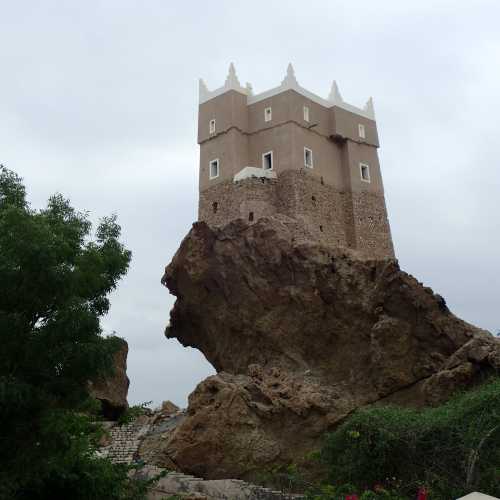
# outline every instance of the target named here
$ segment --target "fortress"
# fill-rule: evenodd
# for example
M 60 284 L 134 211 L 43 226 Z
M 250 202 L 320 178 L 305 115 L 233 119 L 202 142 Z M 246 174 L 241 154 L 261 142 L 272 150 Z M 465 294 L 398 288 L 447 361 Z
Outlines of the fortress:
M 381 173 L 377 150 L 379 145 L 372 98 L 360 109 L 343 101 L 335 81 L 327 100 L 301 88 L 290 64 L 282 85 L 254 96 L 250 83 L 242 88 L 231 63 L 225 85 L 211 92 L 200 79 L 198 137 L 200 149 L 199 190 L 199 220 L 222 226 L 239 217 L 252 222 L 269 215 L 282 214 L 299 222 L 309 236 L 328 245 L 353 249 L 366 258 L 380 258 L 395 257 L 387 214 Z

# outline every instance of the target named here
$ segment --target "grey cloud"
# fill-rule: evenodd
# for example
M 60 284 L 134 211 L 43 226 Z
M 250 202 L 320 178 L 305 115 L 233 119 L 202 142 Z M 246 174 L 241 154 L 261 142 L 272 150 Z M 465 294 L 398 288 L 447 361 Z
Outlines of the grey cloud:
M 204 376 L 214 372 L 200 353 L 163 338 L 163 332 L 173 300 L 159 283 L 160 275 L 196 216 L 198 152 L 196 142 L 197 78 L 203 77 L 211 89 L 223 84 L 229 62 L 234 60 L 241 82 L 250 81 L 258 92 L 279 84 L 291 59 L 300 83 L 314 92 L 327 96 L 332 79 L 337 79 L 345 99 L 360 106 L 373 94 L 381 139 L 380 155 L 395 245 L 402 267 L 446 297 L 453 312 L 489 330 L 500 329 L 498 307 L 500 278 L 498 202 L 500 187 L 498 126 L 500 75 L 500 37 L 497 24 L 500 13 L 498 0 L 401 2 L 279 1 L 236 2 L 227 0 L 208 3 L 118 0 L 78 2 L 49 1 L 41 2 L 3 2 L 0 35 L 2 78 L 0 82 L 0 160 L 24 176 L 34 206 L 41 206 L 53 191 L 63 192 L 79 209 L 89 209 L 93 219 L 117 211 L 125 241 L 134 254 L 131 270 L 112 299 L 112 310 L 103 322 L 106 331 L 115 330 L 130 343 L 131 402 L 168 399 L 184 406 L 187 395 Z

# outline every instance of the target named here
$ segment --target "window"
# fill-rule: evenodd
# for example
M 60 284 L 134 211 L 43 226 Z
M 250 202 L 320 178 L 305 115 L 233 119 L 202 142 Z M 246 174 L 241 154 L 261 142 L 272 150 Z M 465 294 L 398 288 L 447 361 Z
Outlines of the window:
M 360 163 L 360 170 L 361 180 L 367 182 L 371 182 L 370 177 L 369 165 L 362 163 Z
M 358 127 L 359 137 L 364 139 L 366 138 L 365 131 L 365 126 L 362 124 L 358 124 Z
M 268 122 L 272 120 L 272 108 L 270 107 L 267 108 L 266 107 L 264 112 L 265 122 Z
M 215 119 L 211 119 L 209 123 L 209 130 L 210 134 L 211 134 L 215 133 L 216 129 L 216 121 Z
M 249 216 L 248 219 L 250 222 L 254 221 L 254 212 L 249 212 Z
M 305 167 L 312 168 L 313 168 L 313 154 L 311 149 L 305 147 L 304 150 L 304 163 Z
M 212 179 L 217 178 L 219 175 L 219 159 L 216 159 L 209 162 L 209 178 Z
M 303 116 L 305 121 L 308 122 L 309 122 L 309 107 L 305 106 L 303 108 Z
M 262 156 L 262 168 L 265 170 L 272 170 L 273 168 L 273 153 L 271 150 L 270 152 L 264 153 Z

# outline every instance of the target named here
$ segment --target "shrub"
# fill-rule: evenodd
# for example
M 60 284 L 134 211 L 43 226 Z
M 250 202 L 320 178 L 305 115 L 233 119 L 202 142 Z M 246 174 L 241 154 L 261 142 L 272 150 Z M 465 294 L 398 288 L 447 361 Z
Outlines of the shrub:
M 375 407 L 359 410 L 334 432 L 328 435 L 321 453 L 321 460 L 328 466 L 330 482 L 334 484 L 352 483 L 361 491 L 378 483 L 390 489 L 395 489 L 406 498 L 413 498 L 420 486 L 426 484 L 432 499 L 444 499 L 457 498 L 471 491 L 480 491 L 495 496 L 500 496 L 500 379 L 496 378 L 476 389 L 460 394 L 441 406 L 420 411 L 395 407 Z

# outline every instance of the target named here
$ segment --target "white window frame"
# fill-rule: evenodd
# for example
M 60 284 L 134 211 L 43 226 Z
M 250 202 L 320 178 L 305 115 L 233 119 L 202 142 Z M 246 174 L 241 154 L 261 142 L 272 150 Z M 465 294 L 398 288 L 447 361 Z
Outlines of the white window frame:
M 209 165 L 209 179 L 211 180 L 216 178 L 219 177 L 220 171 L 220 162 L 218 158 L 216 159 L 210 160 Z M 216 175 L 212 175 L 212 164 L 213 164 L 216 163 L 217 167 L 217 173 Z
M 359 163 L 360 173 L 360 177 L 363 182 L 371 183 L 370 169 L 370 166 L 366 163 L 361 162 Z M 363 168 L 366 168 L 367 176 L 368 178 L 366 179 L 364 178 L 363 173 Z
M 212 134 L 216 132 L 216 119 L 211 119 L 209 122 L 209 133 Z
M 310 120 L 310 110 L 308 106 L 303 106 L 303 117 L 304 121 L 309 122 Z
M 310 148 L 304 147 L 304 166 L 308 168 L 314 168 L 313 152 Z M 310 165 L 307 164 L 307 152 L 309 152 L 311 161 Z
M 358 134 L 360 138 L 365 139 L 366 139 L 366 133 L 365 126 L 362 124 L 358 124 Z
M 273 151 L 269 151 L 267 152 L 262 154 L 262 166 L 263 170 L 273 170 L 274 168 L 274 162 L 273 155 Z M 269 169 L 265 167 L 265 157 L 268 155 L 270 155 L 271 163 L 271 168 L 269 168 Z
M 265 122 L 270 122 L 272 119 L 272 107 L 266 107 L 264 111 L 264 116 Z

